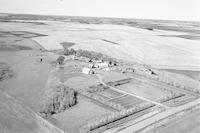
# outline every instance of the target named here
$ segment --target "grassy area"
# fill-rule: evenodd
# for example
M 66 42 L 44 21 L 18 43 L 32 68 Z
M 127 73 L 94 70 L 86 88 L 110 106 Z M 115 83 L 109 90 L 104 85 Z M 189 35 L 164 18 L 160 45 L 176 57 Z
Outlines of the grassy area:
M 7 94 L 8 93 L 2 92 L 0 89 L 0 132 L 3 133 L 46 133 L 63 133 L 62 131 L 56 128 L 50 124 L 45 121 L 41 118 L 35 113 L 31 110 L 25 106 L 20 102 L 16 100 L 12 97 Z
M 160 36 L 169 37 L 177 37 L 186 39 L 195 40 L 200 40 L 200 36 L 196 35 L 191 35 L 193 34 L 189 35 L 162 35 Z
M 103 91 L 97 93 L 99 94 L 109 98 L 110 99 L 115 98 L 119 96 L 122 96 L 123 94 L 112 90 L 110 89 L 106 89 Z
M 69 42 L 61 42 L 60 44 L 62 45 L 64 49 L 67 49 L 73 46 L 74 44 L 75 46 L 75 43 Z
M 135 83 L 122 84 L 124 85 L 117 86 L 118 89 L 123 90 L 127 92 L 131 93 L 147 98 L 152 100 L 156 100 L 160 99 L 164 96 L 167 95 L 166 92 L 165 92 L 162 90 L 156 87 L 149 86 L 145 86 L 143 83 L 139 83 L 133 82 Z
M 108 110 L 102 107 L 95 104 L 95 103 L 84 97 L 79 95 L 78 97 L 78 101 L 77 105 L 67 110 L 66 111 L 59 114 L 54 115 L 53 118 L 57 119 L 56 120 L 57 125 L 61 128 L 65 130 L 70 133 L 77 133 L 79 128 L 90 120 L 96 118 L 94 117 L 99 117 L 108 113 L 111 113 L 110 110 Z
M 200 71 L 194 71 L 190 70 L 192 71 L 187 70 L 183 70 L 169 69 L 163 69 L 166 71 L 174 73 L 181 74 L 185 75 L 196 80 L 200 80 Z
M 137 105 L 143 102 L 145 102 L 141 100 L 132 96 L 127 95 L 125 96 L 124 96 L 120 98 L 111 100 L 113 102 L 114 102 L 118 103 L 122 105 L 126 108 L 128 109 Z

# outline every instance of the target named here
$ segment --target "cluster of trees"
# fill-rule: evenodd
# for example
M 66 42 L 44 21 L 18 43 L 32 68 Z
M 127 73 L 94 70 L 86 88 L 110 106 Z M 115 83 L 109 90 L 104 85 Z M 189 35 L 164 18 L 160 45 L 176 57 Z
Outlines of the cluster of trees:
M 158 101 L 160 102 L 163 103 L 161 102 L 166 102 L 180 97 L 185 96 L 185 94 L 181 94 L 177 95 L 173 94 L 167 94 L 169 95 L 165 95 L 162 97 L 163 98 Z
M 42 102 L 41 101 L 42 106 L 40 112 L 42 114 L 46 116 L 59 113 L 72 106 L 75 105 L 77 100 L 76 95 L 77 93 L 72 89 L 63 85 L 64 84 L 59 84 L 54 87 L 50 88 L 46 88 L 48 89 L 44 92 Z
M 157 81 L 164 83 L 170 86 L 182 89 L 187 91 L 191 91 L 191 92 L 200 94 L 200 90 L 199 89 L 186 86 L 171 80 L 167 78 L 160 77 L 157 75 L 147 75 L 143 73 L 136 73 L 138 74 L 146 77 L 147 78 Z
M 128 79 L 117 80 L 119 81 L 108 82 L 107 84 L 111 86 L 117 86 L 125 84 L 130 82 L 131 78 L 126 78 Z
M 146 69 L 141 70 L 135 69 L 134 73 L 135 73 L 141 76 L 144 76 L 151 79 L 156 79 L 156 77 L 157 79 L 156 74 L 153 70 L 145 68 Z M 152 74 L 147 73 L 149 72 Z
M 157 76 L 156 80 L 160 82 L 164 83 L 170 86 L 182 89 L 187 91 L 191 91 L 191 92 L 200 94 L 200 90 L 196 88 L 189 87 L 176 82 L 171 80 L 160 77 Z
M 98 60 L 111 61 L 115 61 L 114 59 L 108 56 L 101 53 L 96 52 L 92 51 L 84 50 L 81 49 L 75 50 L 72 48 L 70 49 L 65 49 L 63 54 L 67 56 L 71 55 L 75 55 L 79 57 L 84 57 L 94 60 Z
M 109 87 L 102 84 L 97 84 L 99 85 L 94 85 L 89 87 L 88 90 L 88 91 L 92 93 L 95 92 L 99 92 L 104 91 L 104 90 L 109 88 Z
M 165 102 L 179 97 L 184 96 L 184 94 L 177 92 L 167 88 L 158 86 L 150 82 L 145 82 L 138 79 L 134 79 L 141 83 L 146 84 L 153 87 L 161 89 L 164 93 L 160 98 L 159 96 L 157 100 L 160 102 Z
M 120 104 L 113 102 L 109 101 L 105 98 L 95 94 L 96 93 L 90 93 L 84 90 L 80 91 L 79 92 L 79 93 L 90 98 L 99 102 L 103 104 L 116 110 L 120 111 L 125 109 L 125 107 Z
M 63 54 L 67 56 L 72 55 L 76 55 L 77 51 L 72 48 L 70 49 L 64 49 L 64 53 Z
M 128 116 L 136 113 L 149 108 L 154 106 L 154 104 L 146 103 L 142 103 L 144 104 L 141 104 L 132 108 L 126 110 L 122 110 L 122 111 L 110 114 L 104 116 L 91 121 L 85 125 L 80 129 L 80 131 L 85 132 L 93 130 L 99 128 L 108 124 L 124 118 Z
M 6 64 L 2 63 L 0 63 L 0 81 L 2 81 L 8 78 L 11 78 L 14 74 L 15 73 L 11 70 L 10 69 Z
M 64 56 L 59 56 L 56 61 L 56 63 L 60 64 L 61 66 L 64 62 L 65 58 Z

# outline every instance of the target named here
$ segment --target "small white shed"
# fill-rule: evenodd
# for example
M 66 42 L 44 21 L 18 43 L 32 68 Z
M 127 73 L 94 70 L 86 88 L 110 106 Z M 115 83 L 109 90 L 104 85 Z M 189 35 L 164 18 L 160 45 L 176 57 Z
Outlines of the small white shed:
M 82 71 L 82 73 L 86 74 L 90 74 L 90 71 L 92 71 L 88 68 L 83 68 Z

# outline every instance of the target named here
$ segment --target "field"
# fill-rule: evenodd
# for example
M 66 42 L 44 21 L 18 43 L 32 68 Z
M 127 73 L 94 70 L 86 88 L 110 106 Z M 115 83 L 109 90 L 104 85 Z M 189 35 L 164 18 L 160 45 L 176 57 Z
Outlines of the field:
M 61 18 L 62 22 L 60 21 L 52 21 L 48 20 L 48 16 L 45 20 L 37 21 L 35 22 L 40 22 L 43 24 L 34 24 L 34 21 L 28 20 L 23 20 L 23 16 L 18 18 L 22 20 L 18 20 L 7 22 L 1 22 L 1 26 L 0 30 L 5 32 L 10 31 L 17 31 L 30 32 L 45 35 L 47 36 L 34 37 L 33 40 L 37 42 L 42 45 L 45 49 L 50 50 L 59 49 L 63 49 L 61 43 L 66 42 L 70 42 L 76 44 L 70 47 L 72 48 L 79 49 L 83 49 L 90 50 L 103 53 L 115 58 L 122 59 L 128 61 L 135 61 L 151 65 L 155 67 L 164 69 L 171 68 L 190 70 L 199 70 L 200 63 L 199 58 L 200 42 L 196 40 L 187 39 L 179 37 L 165 37 L 160 35 L 176 35 L 195 34 L 199 33 L 199 23 L 192 24 L 192 27 L 188 28 L 187 29 L 187 25 L 191 25 L 190 23 L 182 22 L 163 22 L 139 20 L 125 20 L 121 19 L 117 20 L 116 19 L 106 20 L 102 18 L 98 19 L 91 18 Z M 144 27 L 153 27 L 153 30 L 148 30 Z M 172 26 L 169 24 L 174 24 L 177 26 Z M 32 18 L 36 18 L 39 16 L 35 16 Z M 13 18 L 18 17 L 13 15 Z M 83 20 L 88 23 L 83 23 Z M 63 22 L 63 19 L 67 21 Z M 96 21 L 101 23 L 95 23 Z
M 3 40 L 5 45 L 10 46 L 7 49 L 0 52 L 0 59 L 1 65 L 5 64 L 4 65 L 8 66 L 11 71 L 12 69 L 12 78 L 0 82 L 0 89 L 5 91 L 9 94 L 13 96 L 17 99 L 21 101 L 35 111 L 38 111 L 40 98 L 42 92 L 43 92 L 48 76 L 49 70 L 51 66 L 50 62 L 54 60 L 58 57 L 58 55 L 48 52 L 41 52 L 39 48 L 43 49 L 39 44 L 30 39 L 24 38 L 23 38 L 12 35 L 9 33 L 3 33 L 3 38 L 0 37 L 1 40 Z M 31 49 L 19 49 L 18 45 L 19 46 L 24 47 L 28 47 Z M 44 62 L 40 62 L 40 58 L 42 58 Z M 0 44 L 0 49 L 2 48 L 2 44 Z M 16 47 L 12 47 L 14 44 Z M 15 42 L 17 41 L 15 40 L 21 40 L 19 41 Z
M 129 109 L 138 105 L 142 103 L 144 103 L 144 101 L 133 96 L 132 96 L 118 92 L 111 89 L 105 89 L 104 91 L 98 92 L 93 93 L 96 94 L 110 102 L 113 102 L 121 105 L 127 109 Z
M 192 71 L 182 70 L 168 69 L 164 70 L 166 71 L 170 71 L 168 72 L 174 73 L 181 74 L 189 77 L 195 80 L 196 80 L 200 81 L 200 71 Z
M 111 89 L 107 89 L 101 92 L 97 92 L 98 94 L 108 98 L 111 99 L 123 96 L 123 94 L 112 90 Z
M 120 103 L 122 105 L 126 108 L 128 109 L 142 103 L 143 103 L 145 102 L 141 100 L 132 96 L 126 95 L 125 96 L 118 98 L 110 100 L 111 101 L 116 103 Z
M 28 108 L 22 103 L 11 97 L 11 96 L 4 92 L 0 90 L 0 119 L 0 129 L 1 133 L 15 132 L 24 133 L 63 133 L 63 131 L 54 126 L 45 120 L 44 120 L 29 108 Z
M 53 118 L 56 120 L 52 123 L 56 123 L 57 126 L 66 131 L 70 133 L 78 133 L 79 128 L 88 121 L 95 118 L 96 117 L 100 117 L 98 116 L 104 115 L 108 113 L 111 113 L 111 111 L 104 108 L 95 104 L 94 102 L 89 99 L 82 96 L 79 96 L 78 98 L 78 102 L 77 106 L 70 108 L 72 109 L 67 110 L 64 112 L 53 116 Z
M 163 99 L 161 98 L 165 95 L 169 95 L 169 92 L 163 90 L 157 87 L 153 87 L 149 85 L 149 86 L 142 83 L 137 82 L 133 81 L 127 84 L 124 84 L 116 87 L 119 89 L 130 93 L 132 93 L 138 95 L 142 97 L 144 97 L 152 100 L 156 100 Z

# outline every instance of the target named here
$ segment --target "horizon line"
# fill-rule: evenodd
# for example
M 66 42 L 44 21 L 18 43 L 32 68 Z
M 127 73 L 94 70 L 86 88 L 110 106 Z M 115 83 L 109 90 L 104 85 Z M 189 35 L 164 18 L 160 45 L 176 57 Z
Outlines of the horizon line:
M 155 20 L 164 21 L 173 21 L 188 22 L 195 22 L 200 23 L 200 21 L 194 20 L 182 20 L 176 19 L 178 20 L 174 19 L 162 19 L 146 18 L 138 18 L 122 17 L 116 17 L 100 16 L 92 16 L 80 15 L 76 16 L 72 15 L 66 15 L 62 14 L 64 15 L 60 14 L 59 15 L 53 14 L 45 14 L 29 13 L 18 13 L 4 12 L 0 12 L 0 14 L 6 14 L 21 15 L 30 15 L 45 16 L 50 16 L 54 17 L 52 16 L 63 17 L 78 17 L 93 18 L 99 18 L 114 19 L 125 19 L 132 20 L 130 19 L 141 20 L 153 20 L 157 21 Z

